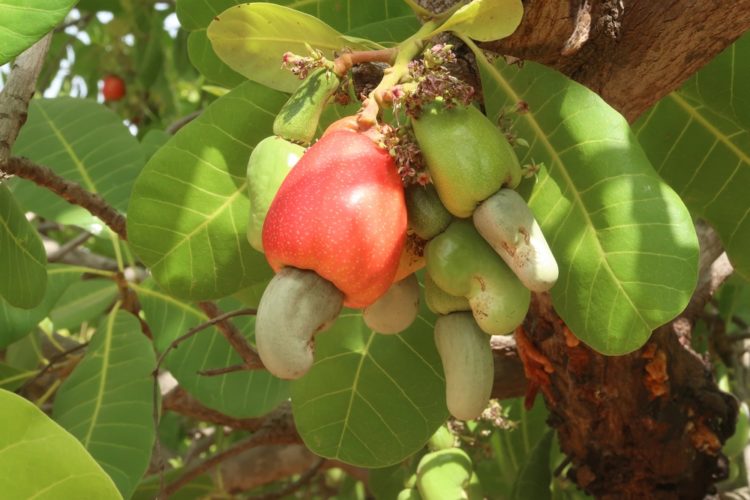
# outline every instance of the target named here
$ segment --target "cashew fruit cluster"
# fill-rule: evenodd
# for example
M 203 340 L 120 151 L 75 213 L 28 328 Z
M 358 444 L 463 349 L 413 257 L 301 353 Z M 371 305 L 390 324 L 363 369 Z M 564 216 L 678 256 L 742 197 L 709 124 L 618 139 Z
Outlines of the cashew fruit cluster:
M 289 380 L 303 376 L 314 363 L 314 336 L 334 322 L 343 306 L 362 309 L 365 323 L 379 333 L 396 334 L 408 328 L 417 316 L 420 286 L 413 272 L 425 265 L 424 292 L 427 306 L 438 315 L 434 335 L 446 377 L 446 399 L 450 412 L 458 419 L 476 418 L 488 404 L 494 375 L 489 335 L 510 334 L 521 324 L 528 310 L 531 291 L 542 292 L 552 287 L 557 279 L 557 265 L 538 224 L 522 197 L 515 190 L 523 176 L 516 154 L 499 128 L 473 106 L 447 105 L 439 97 L 426 105 L 410 122 L 432 183 L 406 186 L 378 125 L 362 128 L 356 116 L 335 121 L 310 148 L 322 112 L 336 90 L 338 78 L 326 69 L 315 70 L 283 107 L 274 124 L 274 134 L 257 145 L 248 163 L 248 189 L 251 207 L 248 241 L 264 254 L 276 274 L 260 300 L 256 322 L 256 342 L 261 359 L 272 374 Z
M 406 191 L 410 230 L 428 242 L 425 248 L 426 272 L 424 283 L 426 305 L 439 316 L 435 326 L 435 341 L 443 364 L 446 381 L 446 400 L 451 415 L 462 420 L 478 417 L 489 401 L 494 375 L 493 359 L 488 335 L 511 334 L 522 322 L 528 310 L 531 291 L 540 292 L 548 290 L 555 284 L 558 274 L 557 264 L 534 216 L 522 197 L 515 190 L 522 178 L 522 170 L 512 147 L 498 127 L 473 106 L 448 105 L 439 98 L 424 107 L 411 123 L 433 184 L 425 187 L 413 186 Z

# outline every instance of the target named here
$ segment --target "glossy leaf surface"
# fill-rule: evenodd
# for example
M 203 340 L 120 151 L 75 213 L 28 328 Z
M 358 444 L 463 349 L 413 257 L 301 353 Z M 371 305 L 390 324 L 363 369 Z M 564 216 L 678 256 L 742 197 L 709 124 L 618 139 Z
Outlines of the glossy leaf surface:
M 21 130 L 14 148 L 14 155 L 27 157 L 36 163 L 50 168 L 64 178 L 79 184 L 88 191 L 99 194 L 114 208 L 125 212 L 133 182 L 144 163 L 141 147 L 117 114 L 102 105 L 90 100 L 67 98 L 33 100 L 30 105 L 28 121 Z M 17 183 L 14 191 L 21 205 L 27 210 L 33 211 L 48 219 L 67 224 L 73 224 L 96 229 L 101 227 L 101 223 L 84 208 L 70 204 L 50 191 L 29 182 Z
M 516 134 L 529 143 L 529 149 L 518 149 L 522 164 L 543 163 L 535 178 L 521 185 L 529 192 L 528 201 L 558 262 L 561 274 L 551 293 L 556 310 L 578 338 L 599 352 L 610 355 L 624 354 L 643 346 L 653 329 L 665 323 L 682 311 L 691 296 L 697 280 L 698 244 L 691 217 L 679 196 L 657 175 L 624 118 L 593 92 L 552 70 L 536 64 L 525 64 L 522 70 L 498 60 L 493 66 L 480 54 L 479 60 L 488 114 L 495 121 L 503 115 Z M 515 112 L 520 102 L 529 111 L 522 113 Z
M 30 0 L 1 0 L 0 5 L 0 65 L 4 64 L 9 61 L 42 37 L 56 25 L 64 19 L 66 15 L 75 4 L 77 0 L 46 0 L 42 2 Z
M 316 337 L 315 363 L 310 371 L 302 378 L 293 382 L 291 394 L 296 425 L 306 445 L 316 454 L 364 467 L 383 467 L 397 463 L 420 449 L 448 415 L 445 403 L 445 386 L 442 368 L 434 343 L 432 317 L 424 308 L 415 323 L 399 335 L 380 335 L 367 328 L 358 311 L 345 310 L 331 329 Z
M 142 332 L 138 321 L 132 314 L 115 309 L 104 318 L 96 331 L 83 359 L 61 386 L 56 396 L 53 409 L 53 418 L 77 438 L 114 481 L 123 497 L 129 498 L 148 467 L 155 436 L 153 420 L 152 377 L 156 362 L 150 341 Z
M 20 396 L 0 389 L 0 420 L 3 424 L 3 431 L 0 435 L 0 490 L 5 498 L 20 499 L 33 498 L 51 500 L 67 498 L 87 498 L 105 500 L 122 498 L 112 481 L 81 444 L 68 432 L 52 420 L 33 404 Z
M 285 99 L 284 95 L 251 82 L 247 82 L 214 102 L 201 116 L 184 127 L 152 157 L 135 183 L 128 219 L 128 233 L 131 246 L 151 271 L 158 284 L 172 295 L 193 300 L 211 299 L 225 296 L 271 277 L 271 271 L 262 255 L 251 248 L 246 238 L 249 204 L 246 191 L 246 165 L 255 143 L 272 134 L 272 121 Z
M 27 309 L 37 306 L 44 297 L 47 281 L 46 254 L 39 236 L 34 228 L 27 220 L 23 211 L 7 187 L 0 183 L 0 308 L 3 300 L 12 306 Z M 0 332 L 0 340 L 5 335 Z
M 178 381 L 183 388 L 204 405 L 236 418 L 255 417 L 267 413 L 288 397 L 288 383 L 272 376 L 266 370 L 241 371 L 215 376 L 199 376 L 200 371 L 237 365 L 243 362 L 222 335 L 213 327 L 195 335 L 181 344 L 168 355 L 165 361 L 166 367 Z M 175 339 L 184 334 L 191 328 L 207 320 L 203 312 L 162 292 L 151 284 L 139 285 L 136 289 L 149 325 L 154 335 L 154 345 L 160 353 Z M 254 330 L 254 318 L 240 317 L 231 319 L 250 340 Z

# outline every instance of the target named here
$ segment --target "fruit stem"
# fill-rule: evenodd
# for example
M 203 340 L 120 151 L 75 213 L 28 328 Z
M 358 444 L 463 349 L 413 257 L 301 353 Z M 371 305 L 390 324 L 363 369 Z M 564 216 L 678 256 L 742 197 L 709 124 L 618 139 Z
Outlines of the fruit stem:
M 354 65 L 369 62 L 384 62 L 389 64 L 393 64 L 393 62 L 398 53 L 398 49 L 395 47 L 392 48 L 366 51 L 354 51 L 342 54 L 334 60 L 333 67 L 333 72 L 342 79 L 346 74 Z
M 358 117 L 358 122 L 361 128 L 371 127 L 377 123 L 377 118 L 381 106 L 392 100 L 391 89 L 409 74 L 409 62 L 422 51 L 425 38 L 431 34 L 443 21 L 428 21 L 415 33 L 396 47 L 397 55 L 391 67 L 386 70 L 383 78 L 376 88 L 372 91 L 364 102 Z

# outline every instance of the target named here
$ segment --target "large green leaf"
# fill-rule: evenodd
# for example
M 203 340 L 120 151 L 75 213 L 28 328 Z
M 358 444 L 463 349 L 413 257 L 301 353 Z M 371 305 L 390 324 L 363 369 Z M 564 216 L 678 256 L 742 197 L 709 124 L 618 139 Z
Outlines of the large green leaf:
M 0 435 L 0 489 L 3 498 L 10 500 L 24 500 L 32 498 L 53 500 L 66 499 L 92 499 L 105 500 L 122 498 L 112 481 L 77 440 L 30 402 L 12 393 L 0 389 L 0 421 L 3 427 Z
M 91 100 L 67 98 L 33 100 L 30 105 L 28 121 L 21 131 L 14 147 L 14 154 L 27 157 L 35 162 L 49 167 L 62 177 L 80 184 L 84 188 L 101 196 L 112 206 L 121 211 L 126 211 L 132 183 L 144 163 L 142 150 L 136 138 L 132 136 L 120 117 L 106 107 Z M 60 197 L 29 182 L 16 184 L 15 193 L 24 208 L 61 223 L 95 227 L 102 224 L 85 209 L 68 203 Z
M 68 287 L 65 294 L 58 302 L 49 315 L 56 329 L 66 329 L 70 330 L 76 328 L 85 321 L 94 321 L 101 314 L 112 305 L 118 294 L 118 288 L 114 281 L 107 279 L 96 279 L 77 282 Z
M 326 58 L 332 59 L 335 53 L 346 46 L 353 48 L 363 48 L 350 41 L 344 41 L 341 34 L 316 17 L 290 8 L 268 3 L 255 3 L 232 7 L 214 17 L 207 30 L 207 34 L 215 52 L 221 60 L 238 73 L 250 79 L 272 88 L 290 93 L 299 86 L 299 78 L 281 66 L 283 55 L 288 51 L 301 55 L 309 55 L 308 46 L 321 51 Z
M 550 483 L 552 476 L 552 472 L 550 469 L 550 450 L 554 433 L 551 429 L 547 429 L 542 438 L 538 441 L 525 462 L 518 472 L 518 476 L 514 483 L 512 494 L 512 500 L 525 500 L 531 498 L 540 500 L 551 499 Z
M 24 370 L 17 368 L 5 363 L 0 363 L 0 389 L 3 389 L 13 391 L 20 387 L 24 382 L 38 373 L 36 370 Z
M 77 0 L 46 0 L 42 1 L 26 0 L 0 0 L 0 65 L 7 62 L 40 39 L 56 25 L 64 19 L 66 15 L 75 4 Z
M 533 181 L 527 181 L 525 189 L 531 191 L 529 202 L 559 264 L 560 276 L 551 293 L 555 309 L 579 338 L 597 351 L 610 355 L 624 354 L 642 346 L 655 328 L 671 319 L 684 309 L 697 282 L 698 243 L 690 214 L 679 197 L 655 172 L 623 117 L 592 91 L 552 70 L 536 64 L 525 64 L 523 69 L 506 65 L 501 59 L 491 65 L 477 50 L 488 114 L 494 121 L 504 117 L 512 122 L 513 131 L 530 144 L 521 152 L 522 164 L 545 163 Z M 515 112 L 521 102 L 528 112 Z
M 285 101 L 284 95 L 251 82 L 247 82 L 214 102 L 201 116 L 184 127 L 152 157 L 135 183 L 128 218 L 128 233 L 131 246 L 149 268 L 160 286 L 172 295 L 193 300 L 211 299 L 225 296 L 270 277 L 271 272 L 262 255 L 251 248 L 246 238 L 249 204 L 246 192 L 246 167 L 249 156 L 255 144 L 272 133 L 272 123 L 276 113 Z
M 228 88 L 232 88 L 246 81 L 246 78 L 235 71 L 223 62 L 215 53 L 208 38 L 205 30 L 190 32 L 188 39 L 188 54 L 190 61 L 198 71 L 211 81 Z
M 420 26 L 419 20 L 413 15 L 397 17 L 360 26 L 347 32 L 347 35 L 369 39 L 383 46 L 390 46 L 407 38 L 417 31 Z
M 746 130 L 750 130 L 750 67 L 747 63 L 750 58 L 750 33 L 747 33 L 717 56 L 683 85 L 679 92 L 701 102 L 713 111 L 731 119 Z
M 397 335 L 380 335 L 367 328 L 362 320 L 361 311 L 345 310 L 331 329 L 316 336 L 315 364 L 304 377 L 293 382 L 291 394 L 296 425 L 306 445 L 316 454 L 364 467 L 383 467 L 397 463 L 419 450 L 448 416 L 445 400 L 445 387 L 442 367 L 433 339 L 432 315 L 423 308 L 420 317 L 405 331 Z
M 123 497 L 129 498 L 148 467 L 155 438 L 152 391 L 153 381 L 151 375 L 156 363 L 151 343 L 142 333 L 139 321 L 128 312 L 121 311 L 116 307 L 100 324 L 83 359 L 60 388 L 56 396 L 53 409 L 53 418 L 77 438 L 112 478 Z
M 40 321 L 46 317 L 68 287 L 76 280 L 80 278 L 81 273 L 80 269 L 55 264 L 49 266 L 48 275 L 48 281 L 43 300 L 35 307 L 31 309 L 23 309 L 12 306 L 0 297 L 0 348 L 5 347 L 30 333 Z
M 701 103 L 679 93 L 672 93 L 657 104 L 636 124 L 638 138 L 662 177 L 677 191 L 694 214 L 704 218 L 716 228 L 736 270 L 746 278 L 750 278 L 750 202 L 743 188 L 750 183 L 750 132 L 739 127 L 735 122 L 716 113 Z
M 214 327 L 195 335 L 170 353 L 165 360 L 166 367 L 185 390 L 206 406 L 236 418 L 254 417 L 266 414 L 288 397 L 288 383 L 272 376 L 265 370 L 235 372 L 217 376 L 200 376 L 199 371 L 237 365 L 243 362 L 226 340 Z M 191 328 L 208 320 L 202 312 L 161 292 L 150 284 L 134 287 L 138 294 L 146 319 L 153 334 L 155 347 L 161 352 L 176 338 L 184 334 Z M 240 327 L 247 338 L 251 340 L 254 330 L 254 320 L 249 318 L 234 318 L 233 322 Z
M 46 253 L 38 234 L 30 223 L 26 219 L 23 211 L 6 186 L 0 183 L 0 303 L 4 300 L 13 306 L 27 309 L 37 306 L 44 297 L 47 282 Z M 4 335 L 0 331 L 0 339 Z
M 201 0 L 178 0 L 177 5 L 177 12 L 184 29 L 191 31 L 189 49 L 190 58 L 194 65 L 208 78 L 230 88 L 245 79 L 221 61 L 214 52 L 206 35 L 206 29 L 209 24 L 218 14 L 233 6 L 247 3 L 240 0 L 224 0 L 208 2 Z M 356 28 L 387 19 L 408 16 L 416 23 L 416 20 L 408 6 L 401 0 L 384 0 L 361 2 L 355 2 L 339 0 L 277 0 L 269 3 L 286 6 L 314 16 L 341 32 L 348 33 Z M 277 54 L 272 65 L 273 69 L 279 69 L 281 54 Z M 407 36 L 416 30 L 412 30 Z
M 750 36 L 744 36 L 688 81 L 682 89 L 664 98 L 641 118 L 634 126 L 639 140 L 660 175 L 678 192 L 693 214 L 710 222 L 718 232 L 735 269 L 746 279 L 750 279 L 750 199 L 745 195 L 744 188 L 750 181 L 750 72 L 747 64 L 741 63 L 750 57 Z

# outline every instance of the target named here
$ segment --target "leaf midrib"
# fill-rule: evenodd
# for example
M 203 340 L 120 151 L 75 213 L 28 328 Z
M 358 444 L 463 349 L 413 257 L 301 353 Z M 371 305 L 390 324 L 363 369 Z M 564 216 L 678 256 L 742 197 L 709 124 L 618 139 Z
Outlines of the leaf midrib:
M 597 234 L 596 229 L 576 189 L 575 185 L 564 167 L 564 163 L 554 149 L 540 125 L 534 118 L 533 112 L 521 115 L 534 130 L 553 161 L 558 163 L 561 174 L 574 196 L 574 203 L 583 215 L 588 228 Z M 626 299 L 631 308 L 644 326 L 650 330 L 651 328 L 622 286 L 614 273 L 598 238 L 595 237 L 597 251 L 613 281 Z M 497 80 L 509 96 L 517 102 L 521 100 L 519 96 L 496 68 L 482 55 L 480 60 L 490 72 L 497 76 Z M 466 38 L 465 41 L 473 48 L 476 55 L 482 53 L 475 44 Z M 552 176 L 548 171 L 547 175 Z

